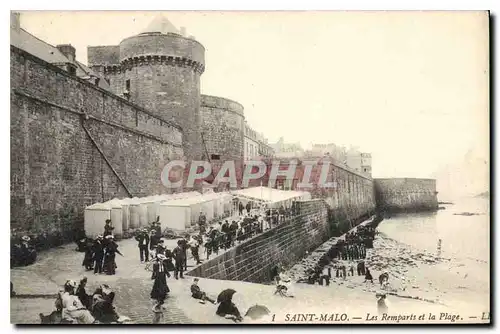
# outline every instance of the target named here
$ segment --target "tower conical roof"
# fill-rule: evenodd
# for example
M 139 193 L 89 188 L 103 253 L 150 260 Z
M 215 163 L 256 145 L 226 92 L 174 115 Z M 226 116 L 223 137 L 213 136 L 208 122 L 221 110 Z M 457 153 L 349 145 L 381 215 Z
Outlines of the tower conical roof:
M 178 29 L 165 17 L 162 15 L 157 15 L 152 21 L 141 33 L 146 33 L 159 32 L 163 34 L 172 33 L 180 34 L 178 33 L 180 33 Z

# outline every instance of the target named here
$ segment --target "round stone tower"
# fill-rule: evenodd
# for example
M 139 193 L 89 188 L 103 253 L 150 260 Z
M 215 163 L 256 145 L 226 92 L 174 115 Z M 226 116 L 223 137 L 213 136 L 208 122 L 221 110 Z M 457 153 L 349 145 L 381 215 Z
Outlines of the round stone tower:
M 171 121 L 181 126 L 183 131 L 183 139 L 184 155 L 189 159 L 201 159 L 203 148 L 200 133 L 200 77 L 204 70 L 204 47 L 192 37 L 187 37 L 175 28 L 168 20 L 162 17 L 157 17 L 143 33 L 124 39 L 120 44 L 120 62 L 124 71 L 124 94 L 133 102 L 140 105 L 166 121 Z

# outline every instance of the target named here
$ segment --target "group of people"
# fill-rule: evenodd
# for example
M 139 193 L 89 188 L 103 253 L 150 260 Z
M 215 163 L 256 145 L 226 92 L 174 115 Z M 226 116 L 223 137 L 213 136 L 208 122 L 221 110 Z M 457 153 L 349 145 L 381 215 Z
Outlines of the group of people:
M 283 206 L 276 210 L 268 209 L 263 205 L 257 208 L 253 203 L 249 202 L 244 206 L 242 202 L 238 202 L 238 207 L 240 216 L 231 222 L 227 219 L 220 221 L 214 226 L 208 227 L 206 217 L 202 211 L 200 214 L 198 223 L 200 233 L 199 240 L 204 239 L 205 243 L 199 242 L 204 245 L 207 261 L 212 254 L 218 255 L 219 250 L 223 249 L 226 250 L 232 247 L 238 242 L 242 242 L 271 228 L 272 227 L 282 223 L 289 217 L 295 213 L 297 206 L 295 205 L 286 210 Z
M 117 254 L 124 256 L 118 249 L 118 245 L 115 241 L 112 232 L 113 228 L 110 220 L 107 220 L 105 224 L 103 235 L 98 235 L 96 239 L 88 238 L 81 240 L 77 243 L 78 247 L 78 250 L 85 252 L 84 258 L 82 264 L 87 271 L 94 270 L 94 274 L 99 274 L 104 273 L 108 275 L 115 275 L 117 267 L 115 259 Z
M 11 244 L 11 251 L 10 255 L 11 263 L 11 267 L 20 266 L 26 266 L 32 264 L 36 261 L 37 256 L 37 252 L 35 247 L 32 242 L 31 238 L 28 236 L 21 237 L 19 242 Z
M 101 323 L 105 324 L 112 323 L 122 323 L 131 319 L 119 315 L 116 310 L 113 304 L 115 294 L 107 284 L 101 284 L 91 295 L 86 292 L 87 277 L 84 277 L 77 286 L 76 281 L 68 280 L 64 285 L 63 290 L 58 293 L 55 303 L 56 310 L 47 316 L 40 314 L 41 322 L 45 324 L 90 324 Z

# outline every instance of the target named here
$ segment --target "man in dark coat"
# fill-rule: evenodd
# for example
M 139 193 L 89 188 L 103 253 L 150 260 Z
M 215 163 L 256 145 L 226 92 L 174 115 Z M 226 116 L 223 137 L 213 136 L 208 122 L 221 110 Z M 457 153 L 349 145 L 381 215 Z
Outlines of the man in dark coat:
M 234 244 L 236 240 L 236 237 L 238 229 L 238 223 L 236 221 L 232 221 L 232 222 L 229 228 L 230 232 L 231 241 L 231 245 L 235 245 Z
M 199 257 L 199 250 L 200 242 L 197 240 L 199 239 L 194 237 L 196 236 L 192 236 L 189 241 L 189 245 L 192 253 L 193 258 L 196 260 L 196 264 L 200 264 L 202 263 Z
M 93 245 L 94 261 L 94 274 L 102 273 L 103 263 L 104 254 L 104 250 L 103 237 L 99 235 L 96 239 Z
M 104 229 L 104 233 L 103 237 L 105 238 L 109 235 L 112 235 L 112 230 L 113 232 L 114 228 L 111 224 L 111 220 L 109 219 L 107 219 L 105 223 Z
M 198 221 L 199 229 L 201 233 L 205 233 L 206 229 L 206 225 L 207 221 L 205 214 L 202 212 L 201 211 L 199 217 Z
M 239 212 L 240 217 L 243 213 L 244 207 L 244 205 L 240 202 L 238 206 Z
M 85 252 L 84 259 L 82 263 L 82 266 L 84 266 L 86 270 L 92 270 L 93 268 L 94 257 L 93 248 L 94 241 L 90 238 L 85 238 L 85 249 L 84 247 Z
M 251 204 L 249 201 L 246 205 L 246 210 L 248 214 L 250 214 L 251 208 Z
M 187 271 L 187 250 L 189 247 L 188 241 L 184 238 L 180 240 L 179 239 L 178 244 L 183 252 L 184 261 L 183 265 L 184 271 Z
M 149 252 L 148 248 L 150 240 L 149 236 L 147 232 L 147 229 L 143 229 L 135 238 L 138 242 L 138 246 L 140 253 L 140 260 L 142 264 L 144 261 L 144 259 L 147 263 L 149 260 Z
M 161 224 L 159 221 L 156 221 L 152 223 L 152 229 L 154 232 L 157 239 L 161 239 L 162 235 Z
M 156 232 L 155 230 L 151 230 L 150 233 L 149 241 L 150 247 L 149 246 L 150 251 L 155 249 L 158 244 L 160 240 L 161 239 L 156 236 Z
M 359 261 L 357 265 L 357 270 L 358 276 L 366 275 L 365 274 L 365 266 L 364 261 Z
M 183 276 L 184 263 L 185 259 L 185 254 L 184 250 L 183 250 L 180 242 L 178 242 L 178 246 L 174 249 L 172 253 L 173 253 L 175 262 L 175 268 L 174 275 L 175 279 L 179 279 L 179 273 L 182 280 Z

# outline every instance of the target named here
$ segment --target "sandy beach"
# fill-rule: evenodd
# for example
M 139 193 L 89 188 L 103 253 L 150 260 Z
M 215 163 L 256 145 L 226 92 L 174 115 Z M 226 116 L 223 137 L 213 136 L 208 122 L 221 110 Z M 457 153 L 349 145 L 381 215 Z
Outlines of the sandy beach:
M 366 282 L 364 276 L 358 276 L 356 272 L 357 261 L 349 261 L 335 260 L 324 268 L 325 275 L 331 267 L 332 281 L 329 288 L 335 288 L 340 286 L 360 292 L 374 293 L 382 291 L 377 277 L 384 272 L 389 272 L 389 283 L 383 291 L 387 292 L 389 300 L 402 299 L 410 299 L 423 301 L 429 305 L 442 306 L 456 310 L 462 314 L 484 312 L 489 311 L 489 264 L 485 261 L 476 259 L 451 257 L 444 255 L 440 257 L 435 253 L 416 248 L 393 239 L 378 231 L 372 249 L 367 250 L 365 263 L 372 273 L 374 283 Z M 307 278 L 305 274 L 305 270 L 314 266 L 322 255 L 335 243 L 337 239 L 333 238 L 313 252 L 299 263 L 292 267 L 288 272 L 294 281 Z M 345 265 L 348 271 L 350 267 L 354 266 L 354 276 L 348 276 L 344 279 L 335 277 L 334 265 Z

